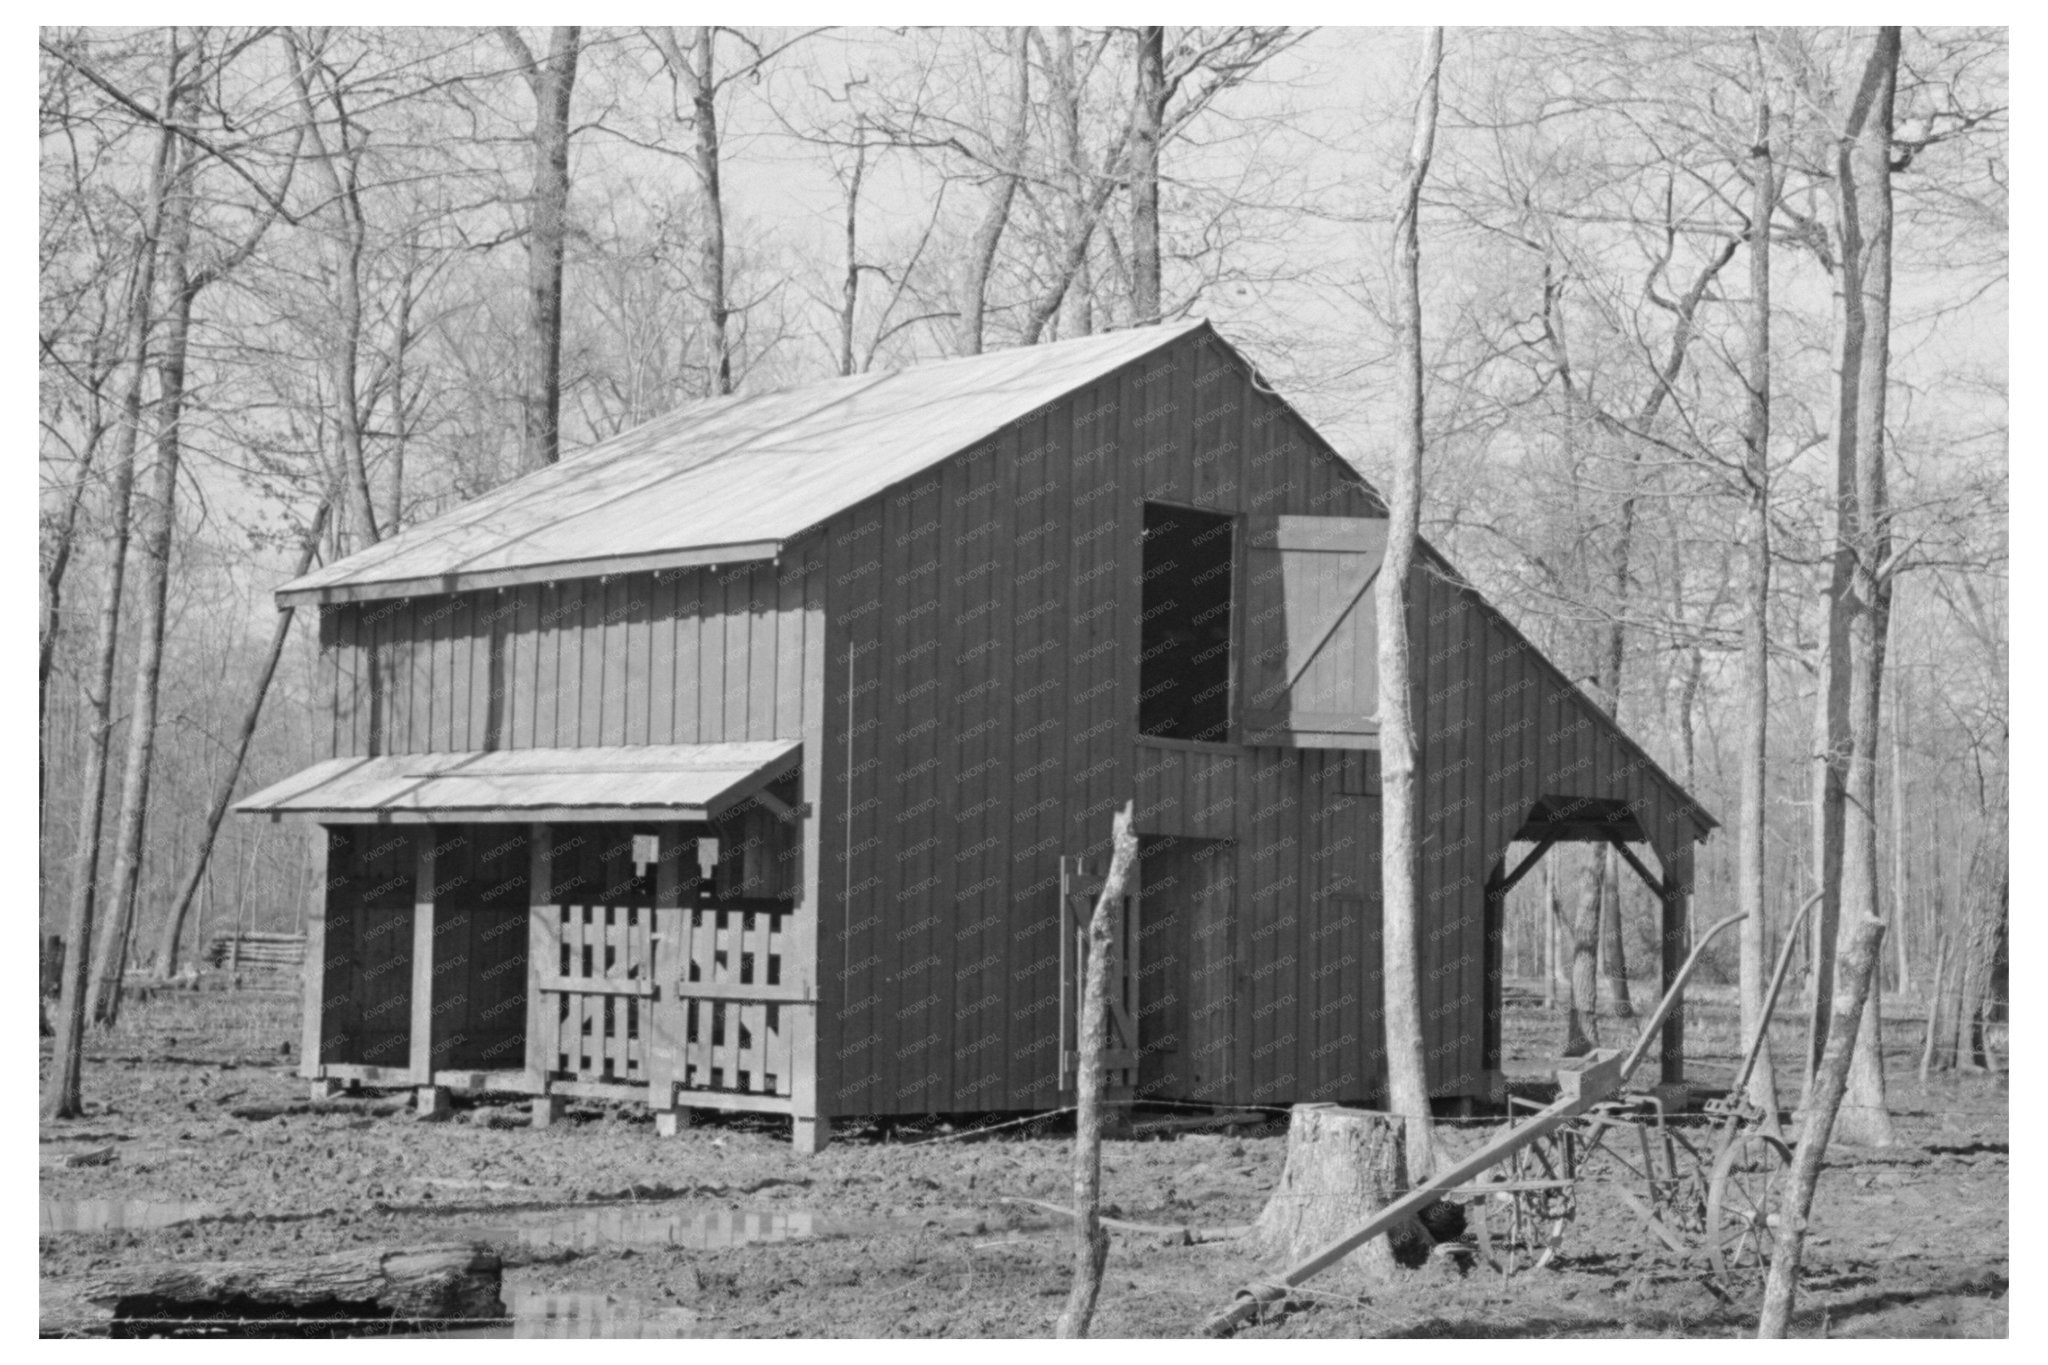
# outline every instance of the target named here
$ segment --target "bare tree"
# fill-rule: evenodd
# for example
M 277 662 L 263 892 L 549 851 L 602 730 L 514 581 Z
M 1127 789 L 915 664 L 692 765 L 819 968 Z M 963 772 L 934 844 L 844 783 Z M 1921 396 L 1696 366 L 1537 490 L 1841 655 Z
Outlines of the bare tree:
M 560 457 L 562 298 L 569 191 L 570 114 L 581 43 L 579 26 L 558 26 L 551 31 L 546 58 L 537 58 L 517 29 L 506 25 L 496 30 L 529 88 L 536 109 L 532 132 L 532 201 L 527 229 L 529 330 L 527 371 L 524 377 L 522 431 L 523 461 L 528 470 L 555 463 Z
M 1776 165 L 1772 149 L 1772 116 L 1762 34 L 1752 29 L 1750 37 L 1756 134 L 1751 152 L 1754 195 L 1749 236 L 1748 403 L 1744 432 L 1747 565 L 1742 633 L 1739 763 L 1738 908 L 1746 917 L 1740 928 L 1738 993 L 1741 1033 L 1744 1040 L 1770 1025 L 1763 1011 L 1769 948 L 1766 902 L 1766 819 L 1770 673 L 1771 521 L 1769 444 L 1771 436 L 1771 231 L 1777 193 Z M 1776 1123 L 1778 1104 L 1772 1053 L 1765 1047 L 1750 1075 L 1748 1097 Z
M 1443 31 L 1433 26 L 1426 34 L 1410 146 L 1395 231 L 1395 272 L 1399 294 L 1401 378 L 1404 407 L 1401 452 L 1394 466 L 1389 501 L 1389 528 L 1377 604 L 1382 793 L 1382 916 L 1384 1019 L 1390 1109 L 1408 1118 L 1407 1162 L 1411 1181 L 1426 1178 L 1433 1161 L 1420 983 L 1419 835 L 1416 731 L 1407 615 L 1416 567 L 1424 441 L 1424 408 L 1419 216 L 1435 141 Z
M 678 117 L 688 122 L 693 131 L 692 164 L 697 176 L 704 206 L 699 248 L 701 265 L 700 284 L 709 321 L 711 392 L 721 396 L 732 392 L 733 380 L 728 323 L 725 210 L 720 179 L 720 143 L 716 104 L 719 83 L 715 63 L 716 28 L 703 25 L 693 29 L 686 49 L 674 29 L 657 30 L 655 38 L 677 92 Z
M 155 273 L 176 155 L 177 138 L 168 121 L 180 95 L 186 51 L 177 30 L 170 31 L 156 113 L 160 129 L 146 203 L 142 209 L 136 263 L 128 300 L 128 322 L 124 348 L 127 367 L 107 517 L 106 565 L 96 634 L 93 688 L 86 694 L 92 717 L 81 797 L 55 1047 L 42 1109 L 46 1117 L 60 1119 L 82 1116 L 81 1075 L 106 782 L 113 718 L 111 707 L 143 394 L 154 315 Z
M 164 628 L 181 451 L 180 425 L 185 396 L 187 353 L 196 288 L 189 262 L 193 223 L 192 156 L 181 146 L 172 170 L 160 269 L 168 287 L 165 334 L 158 366 L 157 449 L 149 486 L 135 515 L 140 531 L 138 653 L 133 676 L 111 885 L 102 931 L 94 947 L 94 982 L 87 1009 L 92 1022 L 110 1027 L 116 1020 L 139 879 L 157 725 L 157 707 L 164 648 Z
M 1132 320 L 1140 324 L 1156 322 L 1161 319 L 1160 151 L 1168 92 L 1164 67 L 1164 27 L 1147 25 L 1138 31 L 1134 109 L 1134 151 L 1131 187 Z
M 1853 387 L 1853 405 L 1845 398 L 1841 415 L 1848 424 L 1847 440 L 1837 442 L 1837 459 L 1850 465 L 1837 476 L 1854 500 L 1838 522 L 1838 537 L 1847 542 L 1850 577 L 1847 594 L 1829 601 L 1830 616 L 1846 616 L 1848 652 L 1848 750 L 1841 805 L 1843 932 L 1868 921 L 1882 922 L 1880 866 L 1877 853 L 1876 763 L 1893 549 L 1885 467 L 1885 414 L 1889 373 L 1892 224 L 1892 137 L 1900 29 L 1880 28 L 1850 109 L 1837 158 L 1843 287 L 1843 385 Z M 1851 1060 L 1844 1134 L 1851 1142 L 1883 1147 L 1896 1141 L 1886 1103 L 1879 1033 L 1881 1011 L 1874 982 L 1867 994 Z
M 366 418 L 359 379 L 364 320 L 363 272 L 368 226 L 360 191 L 360 166 L 366 137 L 349 115 L 349 106 L 337 87 L 329 83 L 320 99 L 334 111 L 332 147 L 316 104 L 315 81 L 329 76 L 322 52 L 328 34 L 317 30 L 309 34 L 284 36 L 302 117 L 309 162 L 323 188 L 322 216 L 326 219 L 337 315 L 326 328 L 328 378 L 338 439 L 341 482 L 360 544 L 374 544 L 383 538 L 371 489 L 365 438 Z
M 1016 27 L 1009 31 L 1009 62 L 1010 84 L 1003 126 L 994 146 L 999 164 L 994 168 L 988 198 L 968 248 L 958 287 L 958 352 L 963 355 L 980 354 L 984 347 L 988 284 L 995 265 L 997 250 L 1008 223 L 1028 145 L 1030 101 L 1029 27 Z

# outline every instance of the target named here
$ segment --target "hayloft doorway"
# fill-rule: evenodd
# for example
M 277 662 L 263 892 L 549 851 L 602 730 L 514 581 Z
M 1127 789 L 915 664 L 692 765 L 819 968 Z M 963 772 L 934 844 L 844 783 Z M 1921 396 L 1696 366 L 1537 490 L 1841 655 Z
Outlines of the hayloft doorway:
M 1139 733 L 1156 738 L 1223 743 L 1230 737 L 1230 648 L 1234 550 L 1233 517 L 1158 503 L 1144 504 L 1139 687 Z

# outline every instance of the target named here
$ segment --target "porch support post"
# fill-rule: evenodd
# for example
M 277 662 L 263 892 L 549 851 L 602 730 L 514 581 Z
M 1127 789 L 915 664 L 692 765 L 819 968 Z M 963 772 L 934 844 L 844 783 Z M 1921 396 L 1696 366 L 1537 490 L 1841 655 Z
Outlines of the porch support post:
M 784 976 L 810 1004 L 782 1008 L 791 1043 L 790 1097 L 793 1147 L 801 1155 L 816 1155 L 830 1142 L 832 1096 L 825 1093 L 820 1055 L 821 1015 L 840 1001 L 842 982 L 821 982 L 824 902 L 823 814 L 828 809 L 824 787 L 826 680 L 824 569 L 806 552 L 780 567 L 778 591 L 786 606 L 801 591 L 806 642 L 802 678 L 802 746 L 799 752 L 800 824 L 797 833 L 800 851 L 798 908 L 790 936 L 794 960 L 784 960 Z M 831 1079 L 837 1084 L 836 1066 Z
M 532 826 L 530 845 L 529 894 L 529 936 L 525 1068 L 529 1085 L 536 1097 L 532 1103 L 532 1126 L 545 1127 L 563 1117 L 564 1099 L 548 1092 L 558 1053 L 558 998 L 542 989 L 542 980 L 559 970 L 559 909 L 553 902 L 552 875 L 552 827 L 542 822 Z
M 413 927 L 409 1072 L 415 1085 L 420 1087 L 419 1104 L 422 1112 L 432 1112 L 436 1106 L 432 1096 L 434 1001 L 435 911 L 435 834 L 433 825 L 421 825 L 414 829 L 415 859 L 415 903 Z
M 663 822 L 658 828 L 658 854 L 653 922 L 654 995 L 648 999 L 650 1044 L 648 1052 L 649 1108 L 654 1112 L 658 1136 L 674 1136 L 690 1126 L 688 1109 L 677 1105 L 681 1053 L 686 1041 L 686 1005 L 679 995 L 684 969 L 681 953 L 688 932 L 687 917 L 691 912 L 682 904 L 681 877 L 684 844 L 683 827 L 679 822 Z
M 315 826 L 312 855 L 312 882 L 305 914 L 305 952 L 301 967 L 303 996 L 299 1076 L 319 1083 L 312 1088 L 314 1099 L 326 1098 L 335 1092 L 323 1083 L 324 1065 L 327 957 L 326 934 L 329 911 L 330 848 L 335 835 L 325 826 Z
M 1669 991 L 1689 951 L 1688 908 L 1693 888 L 1693 846 L 1681 832 L 1664 854 L 1665 873 L 1661 897 L 1661 979 L 1664 992 Z M 1660 1039 L 1660 1077 L 1665 1086 L 1682 1087 L 1684 1082 L 1684 1023 L 1687 1011 L 1683 1000 L 1667 1016 Z
M 1547 840 L 1509 875 L 1503 859 L 1494 863 L 1485 887 L 1482 929 L 1483 955 L 1482 998 L 1483 1029 L 1481 1062 L 1483 1094 L 1490 1102 L 1503 1094 L 1502 1048 L 1504 1001 L 1505 904 L 1509 888 L 1524 875 L 1550 845 Z

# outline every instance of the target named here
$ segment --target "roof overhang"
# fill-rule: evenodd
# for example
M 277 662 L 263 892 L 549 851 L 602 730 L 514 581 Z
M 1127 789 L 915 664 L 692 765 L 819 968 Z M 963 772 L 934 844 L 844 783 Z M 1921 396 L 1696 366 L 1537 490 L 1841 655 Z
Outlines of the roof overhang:
M 742 804 L 797 765 L 800 742 L 788 740 L 671 745 L 518 750 L 331 759 L 314 765 L 237 803 L 237 812 L 326 823 L 524 823 L 561 821 L 708 820 Z
M 485 570 L 379 580 L 351 580 L 306 587 L 284 586 L 274 596 L 278 609 L 308 605 L 405 598 L 493 589 L 535 583 L 682 568 L 775 560 L 783 551 L 783 541 L 765 540 Z

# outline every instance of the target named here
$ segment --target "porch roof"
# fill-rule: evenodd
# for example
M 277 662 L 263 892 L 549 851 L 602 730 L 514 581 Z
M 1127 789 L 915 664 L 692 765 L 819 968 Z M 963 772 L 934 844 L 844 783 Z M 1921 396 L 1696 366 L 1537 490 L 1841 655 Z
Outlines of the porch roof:
M 523 823 L 546 820 L 706 820 L 740 804 L 795 765 L 799 740 L 775 740 L 656 746 L 625 746 L 426 754 L 328 759 L 241 800 L 236 811 L 327 823 Z

